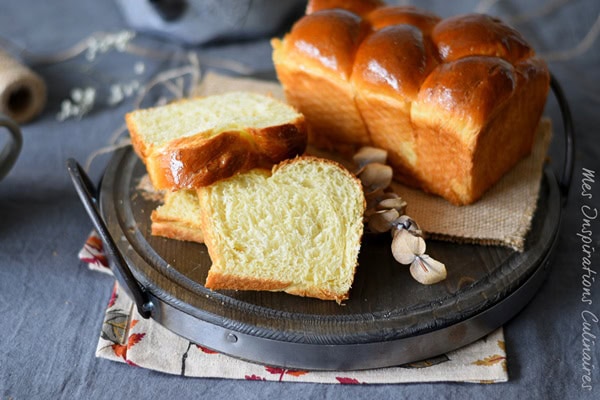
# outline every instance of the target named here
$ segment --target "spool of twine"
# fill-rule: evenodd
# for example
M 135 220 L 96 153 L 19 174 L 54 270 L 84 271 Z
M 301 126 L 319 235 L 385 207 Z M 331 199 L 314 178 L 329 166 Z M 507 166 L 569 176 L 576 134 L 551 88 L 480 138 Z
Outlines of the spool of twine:
M 0 111 L 10 117 L 18 123 L 24 123 L 29 121 L 40 113 L 46 104 L 46 86 L 42 78 L 31 70 L 14 59 L 6 52 L 0 49 Z

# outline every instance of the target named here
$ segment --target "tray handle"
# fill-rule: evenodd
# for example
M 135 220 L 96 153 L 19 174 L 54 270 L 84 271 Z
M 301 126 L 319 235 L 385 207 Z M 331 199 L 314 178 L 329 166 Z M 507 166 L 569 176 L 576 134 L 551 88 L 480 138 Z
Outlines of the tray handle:
M 563 123 L 563 128 L 565 139 L 565 157 L 564 159 L 562 173 L 559 179 L 559 185 L 562 196 L 563 205 L 565 205 L 567 201 L 573 173 L 574 165 L 574 149 L 575 143 L 574 128 L 571 111 L 567 99 L 561 86 L 554 75 L 552 73 L 551 78 L 550 85 L 559 106 Z
M 67 160 L 67 168 L 77 193 L 97 232 L 104 244 L 104 251 L 111 265 L 114 274 L 116 274 L 119 281 L 124 283 L 127 289 L 132 296 L 141 316 L 145 318 L 150 318 L 154 309 L 154 305 L 150 298 L 148 293 L 138 282 L 133 275 L 122 255 L 116 246 L 101 216 L 97 206 L 98 202 L 97 198 L 98 193 L 96 188 L 88 176 L 74 159 L 71 158 Z

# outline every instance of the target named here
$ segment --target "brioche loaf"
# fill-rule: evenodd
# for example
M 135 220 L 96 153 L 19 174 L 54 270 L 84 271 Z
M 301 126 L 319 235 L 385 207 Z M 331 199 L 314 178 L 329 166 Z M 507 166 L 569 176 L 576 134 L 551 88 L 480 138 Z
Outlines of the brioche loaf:
M 453 203 L 461 205 L 474 202 L 522 158 L 531 151 L 535 132 L 543 110 L 549 86 L 549 73 L 546 65 L 517 31 L 497 19 L 482 14 L 473 14 L 441 19 L 434 14 L 406 6 L 379 6 L 371 0 L 362 9 L 353 2 L 323 0 L 309 2 L 306 15 L 299 20 L 282 40 L 273 39 L 273 60 L 288 101 L 305 115 L 312 130 L 309 143 L 342 152 L 367 144 L 387 150 L 395 178 L 410 185 L 441 196 Z
M 284 291 L 291 294 L 341 302 L 347 298 L 354 276 L 363 229 L 363 216 L 365 201 L 360 181 L 343 167 L 332 161 L 309 156 L 304 156 L 282 162 L 270 170 L 254 169 L 198 190 L 202 228 L 206 245 L 213 263 L 209 271 L 205 286 L 212 289 Z
M 172 239 L 202 243 L 204 242 L 200 220 L 200 209 L 196 192 L 195 190 L 189 190 L 183 189 L 174 192 L 166 191 L 164 197 L 164 203 L 155 209 L 151 215 L 151 234 L 157 236 L 161 236 Z
M 170 190 L 189 189 L 209 185 L 216 181 L 256 167 L 269 167 L 283 160 L 303 153 L 306 147 L 307 135 L 304 117 L 290 106 L 273 98 L 249 92 L 232 92 L 226 94 L 182 100 L 164 106 L 134 111 L 125 116 L 134 149 L 145 164 L 152 184 L 158 190 Z

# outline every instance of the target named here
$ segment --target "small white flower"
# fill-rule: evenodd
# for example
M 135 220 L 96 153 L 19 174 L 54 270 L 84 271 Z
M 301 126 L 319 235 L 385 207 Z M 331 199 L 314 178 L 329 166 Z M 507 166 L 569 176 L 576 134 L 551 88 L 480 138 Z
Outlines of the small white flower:
M 121 89 L 121 86 L 117 84 L 114 84 L 110 86 L 110 94 L 108 100 L 108 104 L 112 106 L 117 104 L 121 102 L 124 98 L 123 93 Z
M 57 116 L 57 120 L 62 121 L 72 117 L 80 119 L 92 109 L 95 102 L 96 90 L 90 86 L 86 88 L 74 88 L 70 94 L 71 98 L 63 100 L 61 103 L 61 109 Z
M 134 72 L 138 75 L 140 75 L 144 73 L 145 71 L 145 64 L 142 62 L 136 62 L 134 65 Z
M 88 39 L 86 45 L 87 49 L 86 52 L 86 59 L 93 62 L 98 54 L 105 53 L 113 49 L 122 52 L 126 50 L 127 45 L 131 39 L 135 37 L 135 33 L 127 30 L 109 34 L 105 34 L 99 37 L 97 36 L 93 36 Z
M 107 101 L 109 105 L 113 106 L 134 95 L 139 91 L 140 86 L 140 82 L 137 80 L 133 80 L 128 83 L 120 83 L 114 84 L 110 86 L 110 93 L 109 97 Z
M 136 92 L 139 87 L 140 86 L 138 81 L 134 80 L 135 81 L 132 81 L 128 84 L 123 85 L 123 92 L 126 97 L 130 97 Z
M 74 88 L 71 92 L 71 98 L 74 102 L 78 103 L 82 101 L 84 96 L 83 94 L 83 90 L 79 88 Z

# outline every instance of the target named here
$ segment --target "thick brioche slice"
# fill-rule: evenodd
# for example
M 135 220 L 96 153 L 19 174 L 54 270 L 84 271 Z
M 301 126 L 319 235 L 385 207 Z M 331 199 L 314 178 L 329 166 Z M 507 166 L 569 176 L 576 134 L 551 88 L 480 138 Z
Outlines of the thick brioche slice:
M 306 156 L 281 162 L 270 171 L 258 168 L 198 190 L 204 237 L 212 262 L 205 286 L 212 289 L 258 290 L 283 291 L 291 294 L 341 302 L 346 299 L 353 280 L 363 231 L 364 194 L 359 180 L 339 164 L 329 160 Z
M 165 237 L 178 240 L 191 241 L 200 243 L 204 242 L 199 215 L 200 215 L 200 209 L 197 195 L 195 190 L 183 190 L 171 192 L 167 191 L 164 197 L 164 203 L 152 212 L 151 217 L 151 229 L 152 235 Z
M 163 106 L 130 112 L 125 116 L 134 149 L 144 162 L 153 185 L 158 190 L 190 189 L 208 185 L 216 181 L 259 166 L 269 167 L 281 161 L 303 153 L 306 147 L 307 135 L 304 117 L 290 106 L 273 98 L 249 92 L 232 92 L 226 94 L 183 100 Z

